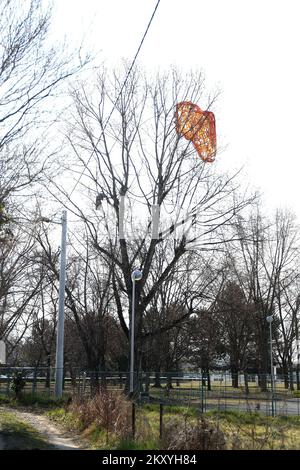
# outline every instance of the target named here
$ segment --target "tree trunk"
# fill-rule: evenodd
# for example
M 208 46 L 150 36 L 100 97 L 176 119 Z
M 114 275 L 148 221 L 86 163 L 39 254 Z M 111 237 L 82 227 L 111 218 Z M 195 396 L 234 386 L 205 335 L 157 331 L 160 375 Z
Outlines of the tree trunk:
M 296 372 L 296 376 L 297 390 L 300 390 L 300 376 L 299 363 L 297 362 Z
M 90 378 L 90 390 L 91 396 L 93 396 L 98 393 L 99 393 L 100 388 L 99 377 L 99 369 L 98 371 L 99 366 L 99 362 L 91 355 L 90 350 L 88 355 L 87 353 L 87 365 Z
M 232 387 L 237 389 L 239 384 L 238 383 L 238 370 L 236 366 L 234 365 L 231 366 L 232 383 Z
M 149 394 L 150 380 L 150 374 L 151 373 L 147 372 L 145 378 L 145 391 L 148 395 Z
M 172 373 L 170 372 L 168 372 L 166 373 L 167 377 L 167 387 L 168 389 L 172 389 L 173 388 L 172 381 Z
M 268 388 L 267 383 L 268 383 L 267 378 L 270 373 L 269 354 L 269 352 L 267 348 L 268 346 L 262 345 L 262 350 L 260 362 L 259 377 L 259 382 L 261 390 L 261 392 L 267 392 Z M 270 343 L 266 342 L 267 345 Z
M 266 372 L 263 373 L 260 369 L 260 373 L 258 375 L 258 380 L 259 386 L 261 390 L 261 392 L 266 392 L 268 391 L 267 382 L 267 376 Z
M 284 386 L 286 390 L 289 389 L 289 380 L 288 367 L 286 361 L 284 361 L 282 365 L 282 367 L 284 378 Z
M 290 357 L 289 360 L 289 367 L 288 365 L 289 371 L 289 387 L 291 391 L 294 391 L 294 382 L 293 365 Z
M 207 385 L 207 390 L 210 391 L 211 391 L 211 383 L 210 372 L 209 368 L 205 367 L 206 368 L 201 368 L 202 382 L 202 387 L 206 387 Z
M 158 372 L 155 372 L 154 382 L 153 387 L 156 388 L 161 388 L 161 384 L 160 371 L 156 371 Z
M 71 365 L 70 370 L 71 384 L 73 389 L 75 389 L 77 384 L 77 376 L 76 371 Z
M 245 388 L 245 392 L 247 396 L 249 393 L 249 388 L 248 377 L 248 373 L 246 372 L 244 372 L 244 376 Z
M 176 386 L 179 387 L 180 387 L 179 374 L 179 365 L 177 361 L 176 364 Z
M 100 372 L 101 382 L 101 387 L 102 389 L 106 389 L 107 383 L 106 365 L 106 364 L 105 360 L 104 355 L 101 358 L 100 362 L 100 366 L 101 374 Z
M 46 375 L 45 388 L 50 389 L 51 373 L 51 358 L 50 354 L 47 354 L 47 362 L 46 360 L 47 368 Z

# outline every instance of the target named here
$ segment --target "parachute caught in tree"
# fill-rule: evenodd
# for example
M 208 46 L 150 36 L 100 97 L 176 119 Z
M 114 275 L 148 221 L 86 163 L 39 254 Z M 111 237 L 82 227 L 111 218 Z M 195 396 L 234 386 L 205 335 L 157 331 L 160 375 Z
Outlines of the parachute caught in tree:
M 192 141 L 194 146 L 202 160 L 206 162 L 214 162 L 216 151 L 216 136 L 215 117 L 213 113 L 208 111 L 202 111 L 199 106 L 187 101 L 177 103 L 176 110 L 176 131 L 188 140 Z

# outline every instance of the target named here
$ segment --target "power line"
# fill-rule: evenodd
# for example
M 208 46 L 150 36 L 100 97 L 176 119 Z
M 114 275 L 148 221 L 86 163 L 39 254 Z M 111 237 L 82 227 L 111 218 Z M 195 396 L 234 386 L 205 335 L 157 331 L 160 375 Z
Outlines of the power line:
M 74 186 L 69 196 L 70 198 L 78 185 L 84 173 L 86 168 L 89 164 L 97 146 L 104 133 L 109 121 L 118 102 L 125 86 L 134 66 L 143 44 L 145 39 L 147 35 L 161 0 L 158 0 L 154 9 L 151 16 L 145 31 L 139 45 L 130 67 L 127 73 L 124 81 L 116 100 L 108 117 L 106 122 L 96 143 L 90 155 L 86 164 Z

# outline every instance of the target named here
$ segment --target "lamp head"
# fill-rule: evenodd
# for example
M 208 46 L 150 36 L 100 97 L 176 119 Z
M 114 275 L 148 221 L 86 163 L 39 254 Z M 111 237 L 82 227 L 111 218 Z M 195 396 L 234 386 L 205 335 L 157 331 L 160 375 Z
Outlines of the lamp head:
M 134 269 L 134 271 L 133 271 L 131 276 L 132 280 L 133 281 L 137 281 L 141 280 L 142 276 L 142 271 L 141 271 L 138 269 Z
M 99 210 L 101 207 L 102 203 L 105 198 L 105 194 L 103 193 L 98 193 L 97 197 L 96 195 L 96 200 L 95 204 L 96 210 Z
M 273 316 L 271 315 L 266 317 L 266 321 L 269 323 L 272 323 L 273 319 Z
M 52 220 L 46 217 L 41 216 L 35 219 L 36 224 L 37 223 L 41 223 L 43 222 L 47 223 L 51 223 L 52 221 Z

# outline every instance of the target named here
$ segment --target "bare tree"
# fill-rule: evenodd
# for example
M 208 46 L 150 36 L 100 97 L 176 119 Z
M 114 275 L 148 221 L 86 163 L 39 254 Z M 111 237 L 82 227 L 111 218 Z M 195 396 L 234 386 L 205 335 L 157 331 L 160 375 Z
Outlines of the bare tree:
M 15 230 L 14 237 L 0 246 L 0 336 L 8 340 L 9 336 L 13 333 L 15 338 L 21 339 L 32 320 L 38 301 L 37 297 L 42 284 L 42 279 L 35 276 L 35 260 L 32 252 L 35 246 L 34 239 L 19 229 Z M 8 357 L 12 351 L 9 346 Z
M 67 78 L 72 76 L 81 69 L 89 58 L 84 58 L 82 62 L 75 60 L 75 53 L 66 50 L 64 45 L 50 43 L 51 8 L 45 9 L 45 5 L 38 0 L 0 0 L 0 14 L 1 18 L 0 31 L 0 120 L 1 127 L 0 136 L 0 215 L 7 205 L 7 212 L 12 213 L 13 200 L 12 196 L 22 193 L 42 178 L 45 169 L 49 169 L 50 157 L 56 147 L 52 144 L 50 152 L 45 146 L 47 129 L 58 119 L 59 110 L 54 111 L 57 101 L 53 98 Z M 60 105 L 60 112 L 66 106 L 66 102 Z
M 95 372 L 95 386 L 97 386 L 99 371 L 106 371 L 106 363 L 108 359 L 108 344 L 110 340 L 114 341 L 113 334 L 115 327 L 113 318 L 114 310 L 112 303 L 113 294 L 111 284 L 111 270 L 95 252 L 94 248 L 89 239 L 83 234 L 81 239 L 77 234 L 76 241 L 72 248 L 70 240 L 67 270 L 68 274 L 66 288 L 66 303 L 69 320 L 74 322 L 86 356 L 86 366 L 91 372 Z M 57 262 L 57 257 L 53 257 L 49 232 L 45 230 L 37 235 L 39 245 L 46 259 L 47 269 L 55 275 L 56 287 L 59 277 L 59 268 Z
M 229 280 L 231 276 L 228 276 L 228 280 L 217 299 L 215 307 L 215 323 L 219 334 L 222 338 L 224 346 L 224 351 L 229 357 L 229 367 L 231 371 L 232 379 L 232 386 L 238 389 L 238 376 L 241 371 L 246 371 L 249 366 L 249 348 L 251 345 L 251 339 L 253 335 L 253 314 L 254 308 L 247 300 L 243 291 L 238 284 Z
M 282 368 L 284 376 L 286 388 L 294 389 L 293 365 L 295 340 L 297 340 L 298 330 L 297 316 L 299 307 L 299 278 L 300 274 L 299 269 L 299 228 L 296 224 L 295 215 L 288 211 L 278 211 L 276 215 L 275 228 L 276 244 L 280 243 L 284 265 L 281 274 L 277 279 L 276 292 L 276 313 L 278 334 L 275 335 L 278 362 Z M 297 387 L 299 390 L 299 367 L 297 364 Z
M 200 369 L 202 374 L 203 384 L 207 381 L 208 390 L 211 390 L 211 384 L 210 371 L 217 367 L 219 362 L 224 359 L 226 351 L 223 342 L 223 338 L 220 329 L 220 323 L 217 318 L 218 312 L 213 308 L 200 310 L 189 319 L 189 328 L 191 337 L 187 351 L 187 358 L 196 368 Z
M 236 226 L 236 230 L 239 240 L 239 245 L 232 246 L 229 252 L 229 263 L 240 287 L 243 291 L 248 304 L 253 305 L 254 309 L 252 316 L 252 320 L 258 359 L 258 370 L 262 378 L 261 387 L 266 391 L 267 383 L 267 375 L 270 371 L 269 358 L 269 348 L 268 325 L 266 321 L 267 316 L 274 315 L 273 333 L 279 347 L 279 342 L 283 340 L 285 347 L 290 351 L 290 339 L 289 328 L 286 322 L 286 315 L 283 311 L 282 297 L 283 293 L 282 287 L 295 276 L 297 252 L 297 244 L 291 216 L 281 211 L 277 212 L 274 221 L 270 221 L 266 217 L 262 217 L 261 212 L 259 210 L 244 221 L 240 216 Z
M 9 341 L 8 336 L 14 333 L 14 344 L 18 342 L 30 323 L 33 312 L 34 302 L 38 302 L 36 296 L 39 291 L 40 282 L 34 275 L 31 281 L 34 263 L 30 253 L 35 249 L 35 241 L 32 233 L 35 229 L 35 221 L 30 218 L 34 209 L 33 198 L 38 194 L 38 185 L 43 179 L 46 172 L 54 171 L 55 155 L 58 143 L 49 143 L 52 130 L 54 131 L 60 112 L 68 105 L 63 97 L 58 109 L 56 97 L 63 92 L 63 84 L 84 66 L 88 59 L 76 60 L 75 54 L 67 50 L 65 45 L 50 43 L 51 8 L 45 8 L 45 3 L 38 0 L 0 0 L 0 153 L 0 262 L 1 268 L 0 309 L 0 333 Z M 15 338 L 17 327 L 21 330 Z M 28 226 L 28 222 L 32 224 L 32 231 Z
M 136 301 L 136 371 L 139 366 L 138 350 L 141 339 L 143 316 L 161 285 L 173 274 L 180 259 L 192 250 L 208 250 L 216 247 L 220 241 L 219 230 L 226 227 L 232 217 L 248 204 L 248 198 L 239 199 L 237 193 L 238 184 L 233 176 L 219 175 L 212 166 L 206 165 L 197 159 L 192 146 L 176 134 L 174 123 L 175 106 L 178 101 L 189 99 L 197 102 L 204 100 L 203 75 L 192 73 L 184 77 L 175 70 L 150 81 L 136 68 L 130 73 L 125 66 L 125 75 L 116 72 L 109 76 L 105 71 L 98 75 L 96 86 L 93 90 L 85 85 L 73 92 L 75 111 L 67 138 L 74 157 L 73 170 L 80 180 L 71 191 L 52 180 L 52 187 L 48 185 L 50 193 L 72 212 L 84 220 L 88 231 L 99 254 L 113 265 L 112 281 L 119 320 L 124 332 L 128 338 L 127 311 L 130 322 L 132 289 L 131 272 L 136 265 L 143 269 L 143 279 L 137 284 Z M 174 227 L 184 212 L 188 212 L 187 220 L 194 220 L 194 230 L 198 229 L 198 235 L 188 235 L 186 224 L 181 232 Z M 163 268 L 159 273 L 149 276 L 160 246 L 164 252 Z M 157 236 L 152 236 L 156 228 L 151 224 L 153 205 L 158 209 L 160 225 Z M 97 215 L 93 209 L 97 195 L 102 204 L 102 213 Z M 122 223 L 132 226 L 130 237 Z M 213 104 L 213 99 L 207 99 L 207 108 Z M 79 200 L 75 189 L 80 189 L 81 201 Z M 173 231 L 171 241 L 165 235 Z M 167 224 L 171 224 L 171 229 L 164 231 Z

